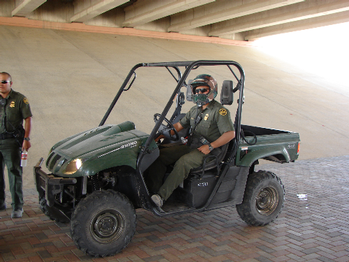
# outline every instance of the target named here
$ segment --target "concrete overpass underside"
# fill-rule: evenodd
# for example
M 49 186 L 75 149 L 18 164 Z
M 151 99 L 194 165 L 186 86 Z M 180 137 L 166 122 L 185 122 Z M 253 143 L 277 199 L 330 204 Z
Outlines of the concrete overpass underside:
M 201 36 L 235 40 L 254 40 L 266 36 L 347 22 L 349 21 L 349 1 L 344 0 L 202 0 L 74 0 L 5 0 L 0 2 L 0 25 L 23 25 L 36 27 L 74 29 L 91 31 L 88 26 L 94 26 L 106 28 L 113 29 L 120 29 L 114 32 L 132 32 L 136 34 L 145 34 L 150 31 L 159 33 Z

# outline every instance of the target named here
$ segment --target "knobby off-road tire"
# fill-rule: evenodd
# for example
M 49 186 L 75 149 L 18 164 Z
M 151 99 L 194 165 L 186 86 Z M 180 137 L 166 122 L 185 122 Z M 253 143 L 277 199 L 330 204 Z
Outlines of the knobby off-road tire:
M 285 193 L 284 187 L 281 181 L 274 173 L 267 171 L 259 171 L 249 175 L 245 191 L 243 202 L 239 205 L 236 206 L 239 216 L 249 225 L 254 226 L 263 226 L 268 224 L 276 219 L 280 213 L 284 205 Z
M 97 257 L 101 257 L 110 256 L 120 252 L 128 245 L 135 233 L 136 225 L 136 215 L 134 207 L 127 197 L 121 193 L 110 190 L 105 191 L 96 191 L 81 201 L 77 206 L 72 215 L 71 222 L 71 236 L 76 245 L 79 249 L 92 256 Z

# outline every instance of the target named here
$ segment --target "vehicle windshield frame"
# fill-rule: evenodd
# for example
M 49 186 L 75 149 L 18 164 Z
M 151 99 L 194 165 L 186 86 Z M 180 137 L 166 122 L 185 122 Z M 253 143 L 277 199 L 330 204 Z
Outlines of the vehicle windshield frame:
M 236 135 L 235 138 L 238 142 L 240 138 L 242 106 L 244 99 L 244 94 L 245 74 L 243 69 L 239 63 L 229 60 L 198 60 L 196 61 L 182 61 L 166 62 L 144 63 L 136 64 L 129 72 L 100 123 L 99 126 L 103 126 L 107 119 L 123 92 L 130 90 L 136 77 L 136 70 L 140 68 L 149 67 L 166 68 L 177 82 L 177 84 L 166 105 L 161 113 L 159 118 L 146 141 L 143 145 L 137 162 L 138 162 L 137 166 L 147 152 L 149 146 L 154 139 L 159 128 L 174 102 L 176 97 L 180 92 L 182 87 L 187 85 L 186 81 L 191 71 L 204 66 L 227 66 L 237 81 L 237 84 L 233 91 L 234 93 L 239 91 L 239 96 L 237 109 L 234 122 Z M 239 77 L 234 71 L 235 67 L 239 72 Z M 172 69 L 176 72 L 177 76 L 173 73 Z M 183 74 L 180 68 L 183 68 Z

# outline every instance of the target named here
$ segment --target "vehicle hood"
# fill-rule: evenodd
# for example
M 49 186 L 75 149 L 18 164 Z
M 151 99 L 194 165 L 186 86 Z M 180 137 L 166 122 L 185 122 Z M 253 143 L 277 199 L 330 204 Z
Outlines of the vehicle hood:
M 46 162 L 46 165 L 49 170 L 56 175 L 65 176 L 79 176 L 79 172 L 84 172 L 84 167 L 89 166 L 89 173 L 94 171 L 98 167 L 91 167 L 91 163 L 95 166 L 102 165 L 106 167 L 109 161 L 111 166 L 118 165 L 118 161 L 129 163 L 131 161 L 133 166 L 135 166 L 136 160 L 141 147 L 148 137 L 150 135 L 135 129 L 133 122 L 125 122 L 119 125 L 108 125 L 95 128 L 70 137 L 59 142 L 53 146 Z M 82 166 L 76 174 L 72 173 L 67 175 L 67 168 L 70 162 L 77 159 L 82 160 Z M 104 164 L 98 164 L 102 162 Z

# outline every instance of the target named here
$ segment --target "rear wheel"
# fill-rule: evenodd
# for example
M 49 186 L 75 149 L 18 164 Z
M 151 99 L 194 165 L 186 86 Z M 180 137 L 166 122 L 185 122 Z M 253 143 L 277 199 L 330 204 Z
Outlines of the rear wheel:
M 71 221 L 71 236 L 78 248 L 92 256 L 101 257 L 110 256 L 120 252 L 129 244 L 135 232 L 136 226 L 136 214 L 132 204 L 124 194 L 110 190 L 105 191 L 95 191 L 80 202 L 73 213 Z
M 283 207 L 285 196 L 284 186 L 279 178 L 274 173 L 266 171 L 259 171 L 249 175 L 245 191 L 244 199 L 241 204 L 236 206 L 239 215 L 248 225 L 257 226 L 263 226 L 268 224 L 276 219 L 280 213 Z

